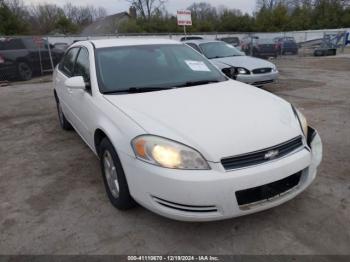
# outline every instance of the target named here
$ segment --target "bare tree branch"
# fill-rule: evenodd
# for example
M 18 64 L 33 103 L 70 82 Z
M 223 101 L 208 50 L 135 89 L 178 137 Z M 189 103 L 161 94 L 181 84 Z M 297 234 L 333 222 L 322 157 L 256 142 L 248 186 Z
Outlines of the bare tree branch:
M 143 19 L 148 20 L 160 10 L 164 5 L 167 1 L 168 0 L 125 0 L 129 3 L 136 8 L 136 9 L 138 13 Z

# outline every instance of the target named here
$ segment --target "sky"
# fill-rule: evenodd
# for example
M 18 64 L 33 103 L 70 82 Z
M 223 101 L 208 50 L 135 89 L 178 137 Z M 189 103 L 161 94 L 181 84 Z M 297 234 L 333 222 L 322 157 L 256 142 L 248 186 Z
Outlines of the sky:
M 239 9 L 244 12 L 252 13 L 255 8 L 255 4 L 256 0 L 168 0 L 166 5 L 167 9 L 170 13 L 176 13 L 176 10 L 185 9 L 189 6 L 194 2 L 199 2 L 203 1 L 211 4 L 214 6 L 218 6 L 223 5 L 229 8 Z M 129 3 L 124 0 L 70 0 L 24 0 L 22 1 L 26 4 L 39 3 L 53 3 L 61 6 L 68 2 L 74 5 L 87 5 L 101 6 L 105 8 L 109 14 L 113 14 L 118 12 L 127 11 L 129 8 Z

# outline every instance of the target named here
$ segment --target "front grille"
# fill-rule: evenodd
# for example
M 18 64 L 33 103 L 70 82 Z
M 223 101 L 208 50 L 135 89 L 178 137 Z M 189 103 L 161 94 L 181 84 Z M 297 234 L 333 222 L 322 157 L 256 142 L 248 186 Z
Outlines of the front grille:
M 255 69 L 251 72 L 253 72 L 253 74 L 261 74 L 270 73 L 272 70 L 272 68 L 257 68 L 259 69 Z
M 179 211 L 186 212 L 203 213 L 207 213 L 218 212 L 217 207 L 212 205 L 204 206 L 197 206 L 181 204 L 172 202 L 153 196 L 153 200 L 160 205 L 167 208 Z
M 237 200 L 239 206 L 242 206 L 251 204 L 266 200 L 272 199 L 284 194 L 292 189 L 298 185 L 300 181 L 302 175 L 302 171 L 298 173 L 278 181 L 272 182 L 272 183 L 257 187 L 239 191 L 235 192 Z
M 276 159 L 283 157 L 300 148 L 304 146 L 301 135 L 291 140 L 273 147 L 258 151 L 238 156 L 222 159 L 221 162 L 225 169 L 229 170 L 251 166 L 260 164 Z

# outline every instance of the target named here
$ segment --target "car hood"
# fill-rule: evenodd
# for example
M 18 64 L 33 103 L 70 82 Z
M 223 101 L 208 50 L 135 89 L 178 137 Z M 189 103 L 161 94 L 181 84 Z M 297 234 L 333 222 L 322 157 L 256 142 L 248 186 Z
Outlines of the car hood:
M 300 135 L 301 129 L 289 103 L 267 92 L 233 80 L 220 83 L 147 93 L 123 95 L 103 95 L 107 100 L 126 114 L 144 129 L 146 133 L 164 137 L 177 141 L 197 149 L 208 161 L 219 162 L 222 158 L 246 153 L 270 147 L 287 141 Z
M 251 70 L 259 68 L 274 68 L 275 66 L 274 64 L 265 60 L 257 58 L 246 56 L 236 56 L 232 57 L 229 57 L 213 59 L 209 60 L 221 69 L 233 66 L 234 67 L 242 67 L 247 69 L 251 71 Z

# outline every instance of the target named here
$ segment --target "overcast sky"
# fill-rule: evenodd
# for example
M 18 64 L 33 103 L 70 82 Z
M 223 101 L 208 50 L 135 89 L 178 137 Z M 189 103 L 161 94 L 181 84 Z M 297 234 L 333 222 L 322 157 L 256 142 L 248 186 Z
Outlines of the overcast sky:
M 85 5 L 87 4 L 97 6 L 101 6 L 105 8 L 109 14 L 111 14 L 128 10 L 129 4 L 124 0 L 71 0 L 23 0 L 25 4 L 38 3 L 54 3 L 58 5 L 64 5 L 67 1 L 75 5 Z M 224 5 L 230 8 L 240 9 L 244 12 L 252 13 L 254 11 L 255 5 L 256 0 L 205 0 L 203 1 L 210 3 L 215 6 Z M 197 0 L 199 1 L 191 0 L 168 0 L 166 6 L 168 10 L 172 13 L 176 13 L 176 10 L 180 9 L 184 9 L 190 5 L 194 2 L 199 2 L 203 0 Z

